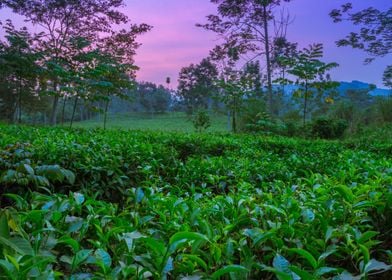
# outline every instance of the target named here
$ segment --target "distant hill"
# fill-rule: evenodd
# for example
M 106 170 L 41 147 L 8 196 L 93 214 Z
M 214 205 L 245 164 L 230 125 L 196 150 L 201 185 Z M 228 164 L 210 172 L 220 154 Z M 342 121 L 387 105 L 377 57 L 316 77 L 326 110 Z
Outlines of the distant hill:
M 363 82 L 353 80 L 355 81 L 349 82 L 341 82 L 340 87 L 339 85 L 338 90 L 342 96 L 345 95 L 346 91 L 349 90 L 355 90 L 368 89 L 372 86 L 370 84 Z M 373 90 L 369 93 L 373 96 L 388 96 L 388 95 L 392 94 L 392 90 L 385 89 L 381 88 L 377 88 Z M 297 86 L 293 85 L 286 85 L 285 88 L 285 94 L 289 95 L 290 94 L 298 88 Z M 279 88 L 278 84 L 274 87 Z
M 364 89 L 368 89 L 372 86 L 370 84 L 359 81 L 355 81 L 355 80 L 351 82 L 341 82 L 339 89 L 340 92 L 343 93 L 350 89 L 353 90 L 358 89 L 356 90 Z M 385 89 L 379 88 L 377 88 L 370 92 L 371 95 L 376 96 L 387 96 L 390 94 L 392 94 L 392 90 Z

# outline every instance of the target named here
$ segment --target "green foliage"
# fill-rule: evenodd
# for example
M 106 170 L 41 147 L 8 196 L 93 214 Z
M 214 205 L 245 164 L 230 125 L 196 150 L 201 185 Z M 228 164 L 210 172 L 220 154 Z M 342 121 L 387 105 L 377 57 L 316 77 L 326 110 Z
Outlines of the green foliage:
M 179 74 L 178 95 L 185 106 L 187 113 L 193 114 L 195 112 L 200 109 L 206 109 L 211 101 L 211 98 L 217 93 L 217 88 L 213 82 L 218 79 L 218 71 L 216 66 L 209 58 L 205 58 L 198 64 L 192 64 L 187 67 L 182 68 Z
M 194 127 L 197 132 L 201 132 L 207 130 L 211 125 L 211 121 L 209 116 L 207 112 L 203 110 L 200 110 L 193 116 L 192 121 Z
M 392 20 L 392 8 L 387 5 L 385 10 L 379 10 L 373 7 L 370 7 L 359 11 L 353 12 L 353 6 L 350 2 L 342 5 L 340 9 L 334 9 L 329 13 L 334 22 L 348 21 L 359 27 L 357 32 L 351 32 L 343 39 L 338 40 L 336 43 L 338 47 L 347 46 L 364 51 L 369 57 L 365 59 L 365 63 L 370 63 L 378 57 L 382 58 L 392 53 L 392 49 L 391 45 L 392 41 L 392 37 L 390 35 L 390 31 L 392 27 L 391 18 Z M 385 70 L 383 76 L 384 85 L 391 88 L 391 74 L 392 66 L 388 65 Z
M 329 279 L 335 277 L 354 277 L 365 279 L 371 275 L 386 277 L 392 268 L 389 249 L 392 212 L 392 180 L 392 143 L 373 139 L 344 142 L 317 140 L 312 141 L 250 135 L 190 134 L 133 131 L 73 130 L 23 127 L 1 125 L 0 130 L 0 148 L 4 162 L 0 164 L 1 175 L 12 169 L 24 174 L 43 176 L 48 180 L 52 190 L 19 184 L 2 196 L 9 200 L 8 207 L 0 209 L 0 275 L 7 279 L 61 279 L 65 278 L 122 279 L 269 279 Z M 7 146 L 18 141 L 31 143 L 22 145 Z
M 329 119 L 324 118 L 320 118 L 312 122 L 311 128 L 312 130 L 312 134 L 314 137 L 318 137 L 324 139 L 333 139 L 342 138 L 342 137 L 348 126 L 347 122 L 343 120 Z
M 385 98 L 387 99 L 382 99 L 377 101 L 375 105 L 376 110 L 378 114 L 379 118 L 381 122 L 390 123 L 392 123 L 392 98 Z
M 332 81 L 331 82 L 328 72 L 332 69 L 338 67 L 338 63 L 326 63 L 320 60 L 323 56 L 323 44 L 312 44 L 309 48 L 305 48 L 299 52 L 290 62 L 289 66 L 288 73 L 292 75 L 298 79 L 294 82 L 300 87 L 294 94 L 304 99 L 303 110 L 303 125 L 305 126 L 309 109 L 309 105 L 308 102 L 311 96 L 317 93 L 322 96 L 323 94 L 332 90 L 340 84 Z

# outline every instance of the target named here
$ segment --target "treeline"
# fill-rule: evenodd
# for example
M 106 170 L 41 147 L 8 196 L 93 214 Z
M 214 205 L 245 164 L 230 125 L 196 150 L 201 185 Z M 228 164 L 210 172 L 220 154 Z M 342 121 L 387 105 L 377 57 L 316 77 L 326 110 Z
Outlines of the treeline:
M 297 43 L 288 41 L 287 28 L 293 20 L 290 14 L 282 11 L 282 3 L 291 1 L 270 0 L 266 1 L 246 0 L 242 1 L 212 0 L 217 6 L 217 14 L 209 15 L 206 23 L 196 25 L 207 31 L 216 33 L 222 40 L 201 63 L 190 65 L 181 69 L 176 92 L 149 82 L 136 83 L 135 74 L 138 69 L 133 59 L 139 44 L 137 40 L 138 35 L 148 32 L 152 27 L 146 24 L 133 24 L 127 16 L 119 10 L 124 3 L 118 0 L 53 1 L 49 0 L 0 0 L 0 8 L 6 7 L 25 18 L 38 32 L 33 33 L 27 28 L 16 29 L 10 20 L 0 23 L 5 36 L 0 42 L 0 119 L 12 122 L 21 122 L 55 124 L 90 119 L 98 114 L 102 115 L 105 127 L 108 112 L 144 112 L 152 115 L 174 110 L 186 112 L 196 120 L 203 120 L 204 126 L 208 123 L 208 111 L 228 114 L 233 132 L 242 131 L 294 134 L 315 130 L 324 125 L 333 137 L 348 129 L 353 133 L 365 125 L 391 122 L 392 107 L 390 99 L 370 95 L 372 88 L 340 92 L 338 82 L 331 77 L 330 71 L 339 66 L 336 62 L 323 61 L 323 44 L 313 43 L 306 48 L 300 48 Z M 367 62 L 390 55 L 392 51 L 391 25 L 392 9 L 382 11 L 372 8 L 354 12 L 351 4 L 347 4 L 330 12 L 331 22 L 350 21 L 362 28 L 360 33 L 353 32 L 337 42 L 337 46 L 349 46 L 362 50 L 370 56 Z M 392 66 L 387 66 L 382 78 L 386 87 L 392 88 Z
M 73 102 L 70 118 L 73 122 L 78 106 L 83 103 L 84 116 L 96 111 L 102 111 L 105 117 L 105 123 L 111 97 L 127 98 L 126 91 L 135 88 L 135 72 L 137 68 L 134 64 L 133 58 L 138 47 L 137 36 L 150 30 L 151 26 L 144 24 L 133 24 L 127 16 L 118 9 L 123 5 L 123 1 L 114 0 L 102 1 L 97 0 L 89 1 L 16 1 L 0 1 L 0 7 L 8 7 L 15 13 L 23 16 L 32 26 L 36 27 L 39 33 L 31 33 L 27 27 L 17 29 L 10 20 L 1 23 L 5 36 L 0 42 L 0 106 L 1 118 L 10 121 L 21 122 L 24 115 L 33 121 L 46 122 L 53 125 L 59 123 L 59 115 L 64 122 L 67 103 Z
M 214 0 L 210 2 L 217 4 L 217 14 L 209 15 L 206 23 L 196 25 L 206 30 L 215 33 L 224 41 L 211 50 L 210 55 L 198 64 L 192 64 L 182 69 L 179 76 L 178 94 L 186 107 L 188 113 L 193 114 L 200 112 L 200 116 L 205 116 L 205 110 L 211 111 L 212 107 L 219 108 L 219 103 L 223 103 L 231 118 L 232 130 L 257 131 L 292 134 L 316 131 L 319 135 L 321 130 L 329 130 L 331 138 L 342 134 L 348 127 L 351 132 L 359 130 L 364 125 L 385 123 L 392 121 L 392 101 L 386 97 L 374 97 L 369 94 L 374 88 L 356 90 L 350 89 L 343 92 L 339 89 L 339 82 L 333 80 L 329 72 L 340 65 L 334 62 L 324 62 L 323 57 L 323 44 L 314 43 L 303 49 L 299 48 L 298 43 L 287 41 L 287 28 L 292 20 L 291 15 L 280 7 L 283 2 L 291 2 L 278 0 L 260 1 L 248 0 L 242 1 Z M 362 29 L 359 33 L 352 32 L 345 38 L 338 41 L 337 46 L 349 46 L 365 51 L 371 58 L 365 62 L 370 62 L 378 57 L 385 57 L 392 53 L 392 39 L 390 35 L 392 14 L 391 8 L 385 11 L 370 8 L 353 13 L 351 4 L 346 4 L 330 12 L 330 17 L 334 22 L 349 21 L 354 23 Z M 385 69 L 383 77 L 384 85 L 392 89 L 392 65 Z

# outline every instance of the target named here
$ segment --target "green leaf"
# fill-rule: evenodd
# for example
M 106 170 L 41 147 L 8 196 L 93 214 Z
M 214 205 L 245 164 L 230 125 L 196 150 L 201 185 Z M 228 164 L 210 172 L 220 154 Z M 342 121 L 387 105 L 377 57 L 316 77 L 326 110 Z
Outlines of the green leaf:
M 173 258 L 171 257 L 169 257 L 163 269 L 163 274 L 165 274 L 165 275 L 172 271 L 174 269 L 173 262 Z
M 307 251 L 303 249 L 299 248 L 292 248 L 287 251 L 295 253 L 301 256 L 306 259 L 313 268 L 314 269 L 316 269 L 318 267 L 318 263 L 316 259 L 314 258 L 312 254 L 311 254 Z
M 378 261 L 374 259 L 371 259 L 365 266 L 364 272 L 367 273 L 371 272 L 372 271 L 387 271 L 392 269 L 392 265 L 388 265 L 383 262 Z
M 137 188 L 136 191 L 136 203 L 140 203 L 143 199 L 145 196 L 145 195 L 142 188 Z
M 335 187 L 335 190 L 347 201 L 351 203 L 354 201 L 355 197 L 352 192 L 352 190 L 348 187 L 344 185 L 340 185 L 340 186 Z
M 74 239 L 68 236 L 62 236 L 58 241 L 59 244 L 65 244 L 71 247 L 73 251 L 74 252 L 78 252 L 80 248 L 79 242 L 78 242 Z
M 331 273 L 335 273 L 339 271 L 337 268 L 325 267 L 321 267 L 319 268 L 315 271 L 315 275 L 319 277 L 323 276 L 323 275 Z
M 326 251 L 319 256 L 318 260 L 319 266 L 322 261 L 323 261 L 329 256 L 333 254 L 337 251 L 336 246 L 332 245 L 333 246 L 329 246 Z
M 102 263 L 105 267 L 106 268 L 110 268 L 111 264 L 112 264 L 112 260 L 110 255 L 106 251 L 102 249 L 99 249 L 95 251 L 95 255 L 96 259 Z
M 205 270 L 207 271 L 208 270 L 208 266 L 206 262 L 202 259 L 199 257 L 195 255 L 185 254 L 181 254 L 182 258 L 191 260 L 192 261 L 196 263 Z
M 240 265 L 228 265 L 218 270 L 211 275 L 211 279 L 219 279 L 224 275 L 230 273 L 248 273 L 249 271 L 248 269 Z
M 77 204 L 78 205 L 84 204 L 83 203 L 85 200 L 85 198 L 83 194 L 79 193 L 74 193 L 73 195 L 75 200 Z
M 16 279 L 17 273 L 15 268 L 14 265 L 7 261 L 3 260 L 0 259 L 0 266 L 5 273 L 6 273 L 10 280 L 11 279 Z
M 62 169 L 62 173 L 67 180 L 68 183 L 72 185 L 75 183 L 76 178 L 75 174 L 71 171 L 70 170 Z
M 0 236 L 7 239 L 10 237 L 9 230 L 8 222 L 8 218 L 5 211 L 4 210 L 0 212 Z
M 302 211 L 302 214 L 303 220 L 305 223 L 309 223 L 313 221 L 315 219 L 315 215 L 313 211 L 309 209 L 306 209 Z
M 179 244 L 192 241 L 209 241 L 207 237 L 204 235 L 199 233 L 193 232 L 179 232 L 175 234 L 170 238 L 169 243 L 170 251 L 173 252 L 178 249 Z
M 274 273 L 276 275 L 277 279 L 282 280 L 293 280 L 291 273 L 287 273 L 282 271 L 279 271 L 278 269 L 271 267 L 265 267 L 265 266 L 261 269 L 264 271 L 266 271 Z
M 21 172 L 26 174 L 33 175 L 35 174 L 34 170 L 30 165 L 26 164 L 22 164 L 20 167 L 20 170 L 17 171 L 21 171 Z
M 82 249 L 84 250 L 79 251 L 73 258 L 71 267 L 72 271 L 75 271 L 82 263 L 86 261 L 89 256 L 91 255 L 92 251 L 93 250 Z
M 273 262 L 273 267 L 277 270 L 276 275 L 279 280 L 284 280 L 288 279 L 293 280 L 300 280 L 301 278 L 290 269 L 290 264 L 288 260 L 279 254 L 278 254 L 274 257 Z
M 28 240 L 25 239 L 21 237 L 13 237 L 8 239 L 1 236 L 0 237 L 0 243 L 11 248 L 12 249 L 22 255 L 27 255 L 34 256 L 34 252 L 32 247 Z
M 316 279 L 315 277 L 308 272 L 296 266 L 291 265 L 290 267 L 289 265 L 290 270 L 294 272 L 296 274 L 302 279 L 312 280 Z
M 260 245 L 272 237 L 276 234 L 275 231 L 271 230 L 271 231 L 264 232 L 260 229 L 256 228 L 257 229 L 246 229 L 244 232 L 245 235 L 250 237 L 253 241 L 253 245 L 256 247 Z
M 365 265 L 369 262 L 370 258 L 370 254 L 368 248 L 365 246 L 361 244 L 359 244 L 360 249 L 364 258 L 364 263 Z
M 274 257 L 273 262 L 273 267 L 279 271 L 287 273 L 289 273 L 291 272 L 289 268 L 290 264 L 288 260 L 279 254 L 278 254 Z
M 154 251 L 159 255 L 164 256 L 166 252 L 166 247 L 164 243 L 160 241 L 153 238 L 149 238 L 149 237 L 146 238 L 142 237 L 141 239 L 148 247 Z
M 357 241 L 358 243 L 363 244 L 370 239 L 378 235 L 379 233 L 380 232 L 372 231 L 368 231 L 364 233 L 363 233 L 359 239 Z

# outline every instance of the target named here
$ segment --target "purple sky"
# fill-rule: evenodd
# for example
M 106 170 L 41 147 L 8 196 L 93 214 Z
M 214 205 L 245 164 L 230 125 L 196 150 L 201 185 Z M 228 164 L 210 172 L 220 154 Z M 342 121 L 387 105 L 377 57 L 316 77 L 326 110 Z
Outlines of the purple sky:
M 209 0 L 125 0 L 126 6 L 123 11 L 136 23 L 144 22 L 154 26 L 153 30 L 149 33 L 140 37 L 139 41 L 144 44 L 139 48 L 135 63 L 141 68 L 138 74 L 138 80 L 151 81 L 160 84 L 164 83 L 167 76 L 171 77 L 174 88 L 181 67 L 198 62 L 208 55 L 210 49 L 217 44 L 216 35 L 194 26 L 198 23 L 204 23 L 206 15 L 215 13 L 215 5 L 211 4 Z M 360 80 L 382 86 L 381 77 L 386 65 L 390 62 L 390 57 L 378 59 L 370 65 L 363 65 L 363 61 L 366 55 L 360 51 L 349 48 L 337 48 L 334 42 L 355 28 L 349 23 L 334 24 L 327 14 L 332 10 L 349 0 L 295 0 L 291 3 L 286 5 L 291 14 L 296 20 L 289 26 L 288 39 L 299 43 L 300 47 L 305 47 L 312 43 L 324 43 L 325 49 L 325 62 L 338 62 L 341 66 L 332 72 L 333 79 L 343 81 Z M 372 6 L 384 10 L 391 6 L 391 0 L 352 0 L 355 10 Z M 15 18 L 9 11 L 3 9 L 0 13 L 0 19 Z

